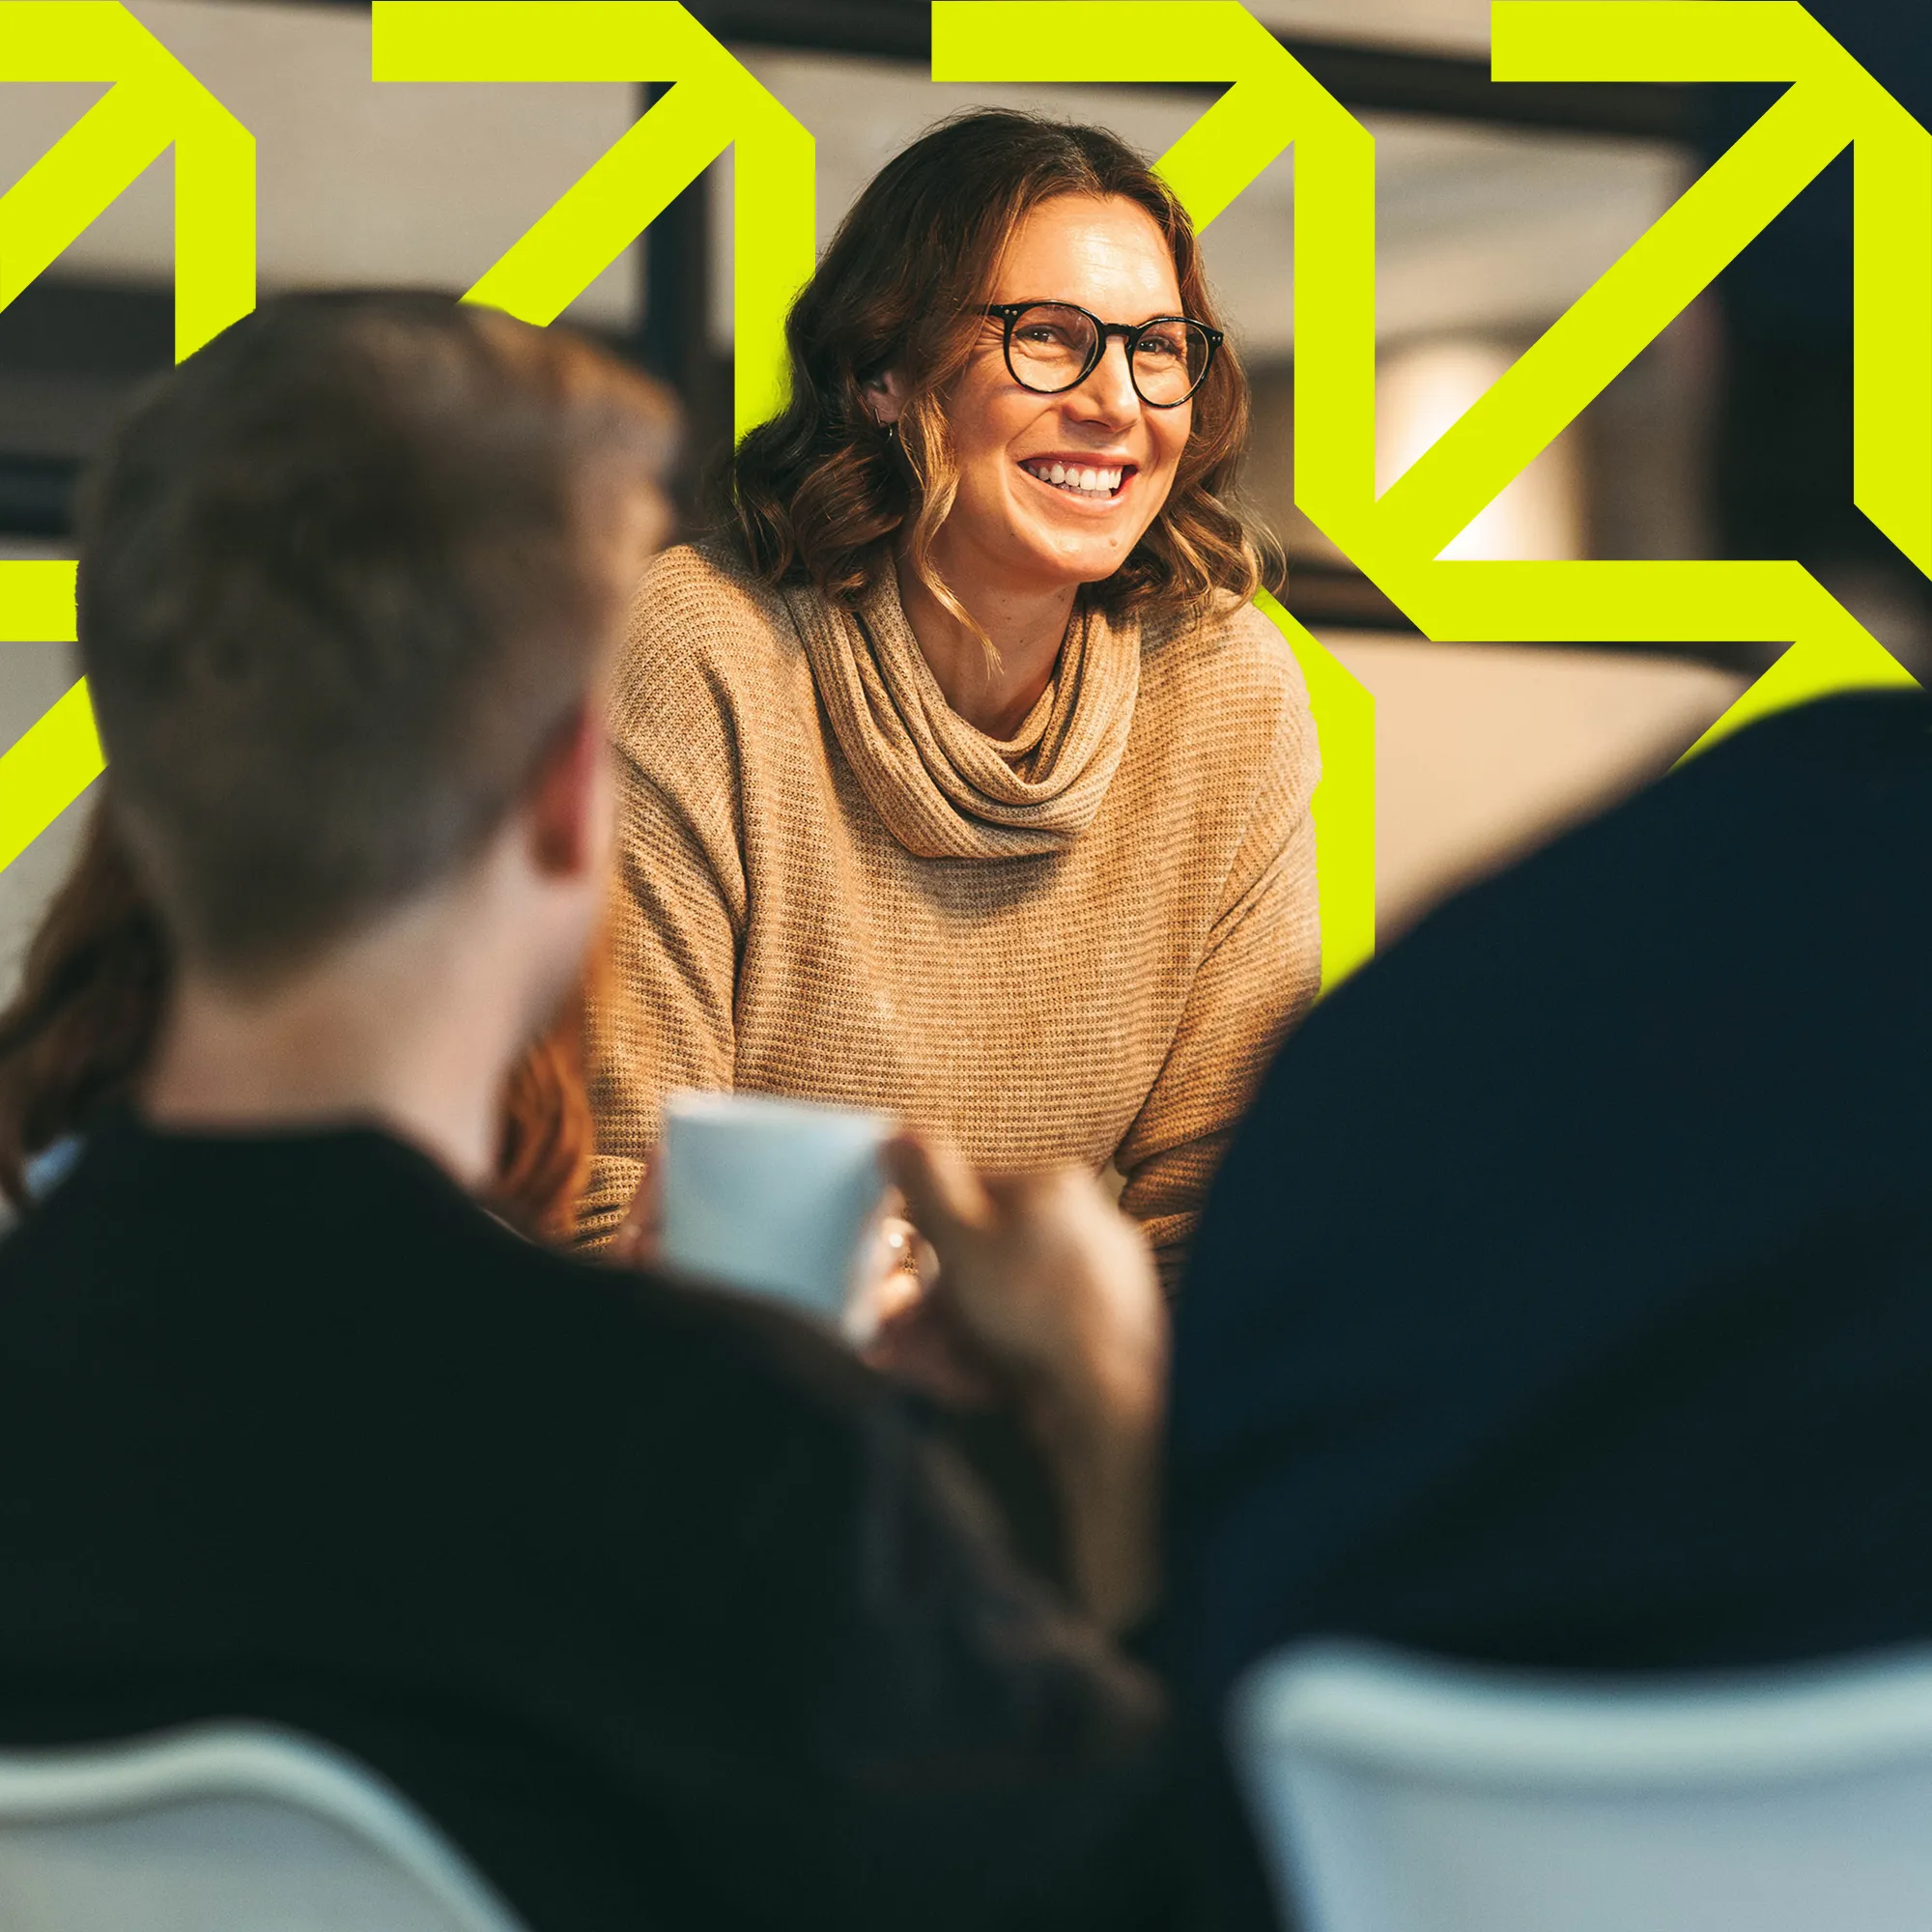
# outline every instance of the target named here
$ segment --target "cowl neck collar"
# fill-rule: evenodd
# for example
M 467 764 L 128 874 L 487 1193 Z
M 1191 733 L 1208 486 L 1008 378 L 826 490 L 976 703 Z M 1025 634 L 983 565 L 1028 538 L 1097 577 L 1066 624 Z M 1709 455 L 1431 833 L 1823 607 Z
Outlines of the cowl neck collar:
M 1097 613 L 1077 606 L 1053 681 L 1010 740 L 996 740 L 968 724 L 948 703 L 902 612 L 894 571 L 888 566 L 854 607 L 834 603 L 809 588 L 789 589 L 784 595 L 840 749 L 888 830 L 911 852 L 923 857 L 990 860 L 1049 853 L 1068 846 L 1092 822 L 1119 764 L 1131 725 L 1141 666 L 1137 625 L 1113 626 Z

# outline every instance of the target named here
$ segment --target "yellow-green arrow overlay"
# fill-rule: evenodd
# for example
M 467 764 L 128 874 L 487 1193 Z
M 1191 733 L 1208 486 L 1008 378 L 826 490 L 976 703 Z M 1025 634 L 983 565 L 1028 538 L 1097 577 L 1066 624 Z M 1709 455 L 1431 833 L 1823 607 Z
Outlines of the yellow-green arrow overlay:
M 253 306 L 255 298 L 255 144 L 246 129 L 116 0 L 0 0 L 0 82 L 111 82 L 105 96 L 0 200 L 0 307 L 14 300 L 125 188 L 172 144 L 176 159 L 176 356 L 185 357 Z M 101 760 L 83 684 L 77 683 L 0 758 L 0 869 L 10 863 L 100 773 Z M 74 563 L 0 560 L 0 639 L 10 642 L 74 640 Z
M 783 316 L 813 266 L 813 144 L 810 133 L 681 6 L 667 0 L 374 0 L 374 71 L 377 81 L 671 82 L 671 87 L 469 291 L 469 298 L 546 326 L 590 284 L 667 205 L 726 149 L 735 145 L 735 417 L 740 434 L 778 412 L 784 393 Z

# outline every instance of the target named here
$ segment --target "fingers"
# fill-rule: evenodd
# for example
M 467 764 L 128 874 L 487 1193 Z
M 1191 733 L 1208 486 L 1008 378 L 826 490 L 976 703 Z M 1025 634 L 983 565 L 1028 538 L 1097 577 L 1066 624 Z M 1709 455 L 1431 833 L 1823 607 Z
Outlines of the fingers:
M 996 1401 L 996 1392 L 968 1342 L 927 1298 L 914 1298 L 881 1325 L 864 1351 L 871 1366 L 954 1409 L 983 1407 Z
M 885 1169 L 905 1198 L 909 1219 L 943 1255 L 951 1241 L 983 1231 L 993 1216 L 993 1203 L 982 1181 L 950 1142 L 932 1141 L 912 1133 L 903 1133 L 891 1140 L 882 1151 Z
M 1091 1177 L 1083 1170 L 1068 1165 L 1014 1171 L 979 1177 L 990 1205 L 1009 1215 L 1041 1211 L 1042 1208 L 1056 1202 L 1083 1198 L 1095 1186 Z

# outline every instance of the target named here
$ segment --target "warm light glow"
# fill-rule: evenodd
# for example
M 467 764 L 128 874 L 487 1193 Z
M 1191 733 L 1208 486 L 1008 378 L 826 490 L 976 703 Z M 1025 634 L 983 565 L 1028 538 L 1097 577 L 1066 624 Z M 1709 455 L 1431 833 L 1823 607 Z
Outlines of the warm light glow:
M 1513 353 L 1501 344 L 1478 338 L 1448 338 L 1420 343 L 1385 354 L 1379 364 L 1377 388 L 1377 489 L 1385 490 L 1480 397 L 1511 364 Z M 1489 504 L 1440 554 L 1444 558 L 1493 560 L 1571 560 L 1584 555 L 1580 480 L 1573 440 L 1561 437 Z

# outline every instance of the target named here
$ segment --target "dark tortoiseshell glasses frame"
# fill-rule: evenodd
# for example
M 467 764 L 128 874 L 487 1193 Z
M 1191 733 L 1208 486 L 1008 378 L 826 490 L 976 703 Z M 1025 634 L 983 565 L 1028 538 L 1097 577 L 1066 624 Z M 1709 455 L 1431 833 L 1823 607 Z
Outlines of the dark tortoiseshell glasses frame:
M 982 313 L 1003 324 L 1003 352 L 1007 367 L 1015 383 L 1037 394 L 1063 394 L 1080 386 L 1099 365 L 1111 338 L 1118 336 L 1124 340 L 1130 379 L 1143 403 L 1151 408 L 1176 408 L 1191 399 L 1206 380 L 1224 338 L 1224 332 L 1180 314 L 1156 316 L 1137 325 L 1105 322 L 1078 305 L 1064 301 L 1037 298 L 1026 301 L 984 305 Z M 1033 309 L 1056 309 L 1082 317 L 1094 329 L 1094 340 L 1083 368 L 1070 381 L 1046 387 L 1026 379 L 1013 362 L 1013 333 L 1022 315 Z M 1150 398 L 1142 388 L 1135 363 L 1135 352 L 1143 338 L 1163 325 L 1179 324 L 1198 333 L 1207 346 L 1200 370 L 1181 396 L 1164 401 Z

